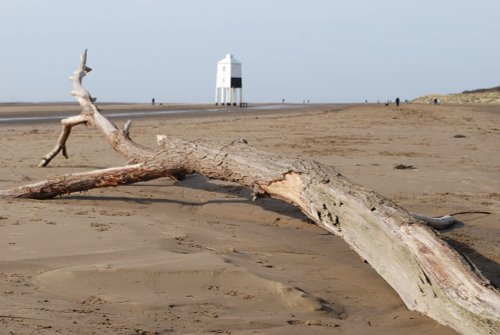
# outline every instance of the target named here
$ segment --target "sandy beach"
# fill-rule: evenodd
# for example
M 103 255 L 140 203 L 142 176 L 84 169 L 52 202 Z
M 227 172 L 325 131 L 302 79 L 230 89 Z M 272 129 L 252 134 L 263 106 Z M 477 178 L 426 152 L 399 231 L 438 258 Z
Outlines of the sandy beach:
M 341 240 L 311 223 L 301 212 L 286 203 L 271 199 L 251 200 L 251 191 L 234 184 L 209 180 L 199 175 L 192 175 L 181 181 L 163 179 L 114 188 L 99 189 L 49 200 L 1 200 L 0 205 L 0 328 L 3 334 L 205 334 L 425 334 L 452 335 L 454 331 L 418 313 L 407 310 L 398 296 L 382 278 Z M 374 104 L 344 105 L 316 105 L 310 104 L 278 109 L 237 109 L 232 112 L 202 112 L 207 106 L 182 106 L 195 112 L 133 118 L 132 139 L 146 146 L 155 147 L 157 133 L 190 140 L 201 138 L 224 142 L 242 138 L 256 148 L 282 156 L 312 159 L 333 167 L 350 179 L 391 199 L 409 211 L 436 216 L 467 211 L 489 212 L 456 215 L 461 223 L 441 233 L 443 238 L 470 258 L 489 280 L 500 287 L 500 105 L 444 105 L 404 104 L 399 107 Z M 55 146 L 61 127 L 57 122 L 0 123 L 1 143 L 0 190 L 64 174 L 124 165 L 123 157 L 113 151 L 100 133 L 82 126 L 74 128 L 68 143 L 69 159 L 58 157 L 46 168 L 37 168 L 38 161 Z M 19 106 L 1 105 L 0 117 L 78 114 L 78 106 L 52 105 Z M 141 111 L 145 106 L 110 106 L 105 111 Z M 156 110 L 181 108 L 177 106 L 157 106 Z M 122 126 L 124 120 L 119 117 L 113 121 Z

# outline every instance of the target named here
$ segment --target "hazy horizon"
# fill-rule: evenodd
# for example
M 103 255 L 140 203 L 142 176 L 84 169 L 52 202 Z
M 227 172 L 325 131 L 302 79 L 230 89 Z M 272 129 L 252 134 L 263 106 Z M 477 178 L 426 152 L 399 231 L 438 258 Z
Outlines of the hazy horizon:
M 84 5 L 62 0 L 3 0 L 0 15 L 0 37 L 4 44 L 0 56 L 0 102 L 72 102 L 70 75 L 78 65 L 81 52 L 88 48 L 88 65 L 94 70 L 86 78 L 84 84 L 99 102 L 148 102 L 154 97 L 158 103 L 210 103 L 214 101 L 216 63 L 229 52 L 242 62 L 244 100 L 250 102 L 282 102 L 298 103 L 309 99 L 311 103 L 374 102 L 399 97 L 403 100 L 434 93 L 445 94 L 500 85 L 500 47 L 494 38 L 500 30 L 500 2 L 493 0 L 465 1 L 441 1 L 383 0 L 375 2 L 366 0 L 267 1 L 189 0 L 181 2 L 152 0 L 136 1 L 86 1 Z

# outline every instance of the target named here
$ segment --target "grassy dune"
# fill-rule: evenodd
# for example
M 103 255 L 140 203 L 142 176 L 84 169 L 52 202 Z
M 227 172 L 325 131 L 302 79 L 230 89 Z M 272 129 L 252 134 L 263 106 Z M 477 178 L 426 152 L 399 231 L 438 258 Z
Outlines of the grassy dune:
M 495 104 L 500 103 L 500 86 L 486 89 L 478 89 L 455 94 L 449 94 L 445 95 L 441 94 L 432 94 L 416 98 L 412 102 L 421 103 L 432 103 L 433 99 L 438 99 L 441 103 L 464 104 L 476 103 L 485 104 Z

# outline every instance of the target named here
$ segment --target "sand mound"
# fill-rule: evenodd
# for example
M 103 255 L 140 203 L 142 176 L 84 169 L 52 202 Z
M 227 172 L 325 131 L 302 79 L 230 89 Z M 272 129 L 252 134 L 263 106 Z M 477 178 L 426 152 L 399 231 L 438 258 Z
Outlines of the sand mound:
M 297 288 L 272 280 L 263 278 L 245 269 L 226 263 L 221 256 L 207 252 L 187 254 L 164 253 L 163 260 L 155 259 L 146 263 L 142 260 L 112 263 L 108 264 L 68 267 L 42 273 L 36 277 L 35 282 L 43 291 L 52 293 L 66 299 L 75 300 L 83 304 L 116 304 L 124 308 L 144 311 L 159 309 L 197 309 L 201 306 L 209 306 L 210 312 L 220 315 L 229 314 L 233 317 L 258 318 L 271 314 L 285 314 L 305 312 L 332 312 L 333 308 L 325 301 Z

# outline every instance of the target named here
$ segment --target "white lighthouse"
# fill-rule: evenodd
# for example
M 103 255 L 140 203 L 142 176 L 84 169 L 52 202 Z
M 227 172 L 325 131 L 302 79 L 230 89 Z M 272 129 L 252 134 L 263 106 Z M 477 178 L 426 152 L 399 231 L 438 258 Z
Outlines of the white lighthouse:
M 217 63 L 216 93 L 216 105 L 220 104 L 223 105 L 236 105 L 238 100 L 240 106 L 243 106 L 242 89 L 242 79 L 241 62 L 235 59 L 232 54 L 227 54 L 224 58 Z M 239 91 L 239 97 L 237 96 Z

